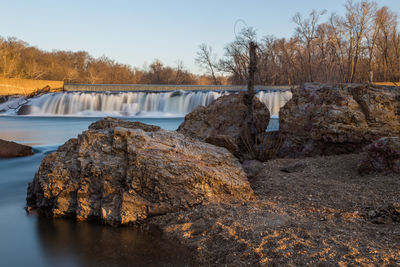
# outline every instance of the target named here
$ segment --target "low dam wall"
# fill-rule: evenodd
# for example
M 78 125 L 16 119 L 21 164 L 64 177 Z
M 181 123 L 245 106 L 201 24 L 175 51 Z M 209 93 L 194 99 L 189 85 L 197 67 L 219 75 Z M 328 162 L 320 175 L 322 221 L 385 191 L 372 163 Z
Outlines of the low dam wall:
M 118 91 L 111 92 L 107 91 L 85 92 L 79 91 L 61 92 L 54 94 L 42 94 L 28 100 L 30 108 L 28 115 L 47 116 L 96 116 L 100 117 L 109 116 L 114 116 L 171 117 L 183 117 L 200 105 L 204 106 L 208 105 L 218 98 L 236 92 L 225 90 L 218 91 L 214 90 L 192 90 L 190 91 Z M 256 94 L 260 101 L 266 105 L 272 115 L 278 115 L 280 108 L 293 96 L 290 90 L 259 90 Z M 11 107 L 15 107 L 19 105 L 20 98 L 15 98 L 13 103 L 0 104 L 0 110 L 4 109 L 6 111 Z
M 246 90 L 248 85 L 230 86 L 232 85 L 161 85 L 139 84 L 69 84 L 65 83 L 64 86 L 64 91 L 85 91 L 89 92 L 116 91 L 173 91 L 177 90 L 190 91 L 231 91 Z M 255 90 L 270 90 L 285 91 L 291 88 L 288 86 L 255 86 Z
M 122 92 L 144 92 L 149 91 L 153 92 L 162 91 L 166 92 L 179 90 L 186 91 L 233 91 L 246 90 L 248 85 L 164 85 L 142 84 L 77 84 L 65 83 L 62 81 L 38 80 L 11 78 L 0 78 L 0 95 L 26 95 L 50 85 L 51 91 L 87 92 L 105 92 L 109 91 Z M 256 85 L 254 89 L 258 90 L 285 91 L 290 90 L 291 86 L 264 86 Z
M 117 91 L 121 92 L 136 91 L 143 91 L 141 92 L 150 91 L 174 91 L 178 90 L 187 91 L 233 91 L 246 90 L 248 85 L 172 85 L 160 84 L 156 85 L 150 84 L 86 84 L 64 83 L 63 81 L 43 80 L 37 80 L 13 78 L 0 78 L 0 95 L 6 95 L 21 94 L 26 95 L 31 93 L 46 86 L 50 86 L 51 89 L 55 91 L 61 90 L 65 91 L 84 92 L 98 92 Z M 285 91 L 290 90 L 291 86 L 266 86 L 256 85 L 254 89 L 258 90 Z M 386 87 L 398 88 L 400 82 L 398 83 L 374 83 L 374 84 Z

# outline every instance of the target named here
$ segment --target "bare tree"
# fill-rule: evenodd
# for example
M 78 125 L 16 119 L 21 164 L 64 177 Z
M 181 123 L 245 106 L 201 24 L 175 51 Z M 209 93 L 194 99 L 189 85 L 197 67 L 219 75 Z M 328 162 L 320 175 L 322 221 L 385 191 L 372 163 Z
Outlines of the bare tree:
M 357 73 L 358 61 L 359 60 L 362 47 L 361 45 L 364 38 L 368 29 L 374 18 L 375 13 L 376 9 L 376 3 L 365 0 L 359 2 L 355 2 L 352 0 L 348 0 L 347 4 L 345 5 L 347 13 L 346 13 L 344 25 L 347 31 L 348 37 L 348 82 L 354 82 L 356 73 Z
M 248 72 L 249 57 L 248 53 L 249 49 L 249 44 L 252 42 L 256 42 L 256 32 L 253 28 L 249 27 L 241 30 L 239 34 L 236 37 L 234 41 L 229 44 L 225 47 L 225 53 L 224 58 L 221 59 L 219 63 L 219 69 L 224 72 L 230 74 L 232 83 L 237 84 L 246 84 L 248 77 Z
M 376 12 L 376 16 L 374 25 L 376 28 L 377 33 L 376 40 L 376 47 L 379 52 L 377 55 L 377 59 L 382 69 L 382 79 L 386 80 L 394 78 L 393 75 L 396 68 L 395 66 L 398 59 L 395 55 L 396 45 L 398 48 L 398 42 L 396 42 L 397 28 L 398 22 L 397 24 L 398 17 L 386 7 L 383 7 Z
M 326 13 L 326 9 L 320 12 L 313 10 L 310 14 L 309 18 L 305 19 L 302 19 L 301 14 L 297 13 L 292 19 L 297 25 L 296 32 L 295 36 L 305 45 L 305 61 L 304 59 L 305 66 L 304 66 L 307 72 L 308 81 L 314 81 L 313 76 L 313 50 L 314 52 L 313 42 L 317 37 L 317 24 L 320 16 Z
M 212 47 L 207 45 L 203 43 L 199 47 L 200 50 L 197 53 L 197 58 L 195 59 L 196 63 L 207 71 L 211 76 L 213 80 L 215 85 L 221 84 L 220 83 L 216 77 L 216 73 L 217 65 L 216 56 L 213 52 Z
M 178 60 L 177 63 L 176 71 L 175 76 L 175 83 L 178 84 L 182 84 L 182 82 L 184 78 L 183 76 L 184 72 L 184 67 L 183 62 L 182 60 Z
M 7 40 L 1 40 L 0 45 L 1 45 L 0 50 L 0 67 L 2 70 L 2 75 L 5 77 L 20 77 L 21 73 L 19 72 L 18 67 L 21 61 L 21 53 L 25 47 L 26 43 L 10 36 Z

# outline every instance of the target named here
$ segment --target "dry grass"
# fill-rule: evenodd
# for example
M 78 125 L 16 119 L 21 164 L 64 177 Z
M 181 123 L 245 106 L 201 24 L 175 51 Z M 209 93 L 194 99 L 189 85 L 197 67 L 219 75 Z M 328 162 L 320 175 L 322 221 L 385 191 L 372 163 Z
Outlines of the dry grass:
M 49 85 L 51 91 L 58 91 L 63 89 L 64 81 L 36 80 L 23 79 L 13 78 L 0 78 L 0 95 L 28 95 L 33 93 Z

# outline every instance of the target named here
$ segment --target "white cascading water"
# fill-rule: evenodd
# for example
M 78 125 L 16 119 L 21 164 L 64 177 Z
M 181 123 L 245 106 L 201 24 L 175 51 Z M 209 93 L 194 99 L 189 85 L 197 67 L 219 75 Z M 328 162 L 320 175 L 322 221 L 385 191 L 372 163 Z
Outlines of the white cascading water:
M 223 95 L 231 93 L 226 91 L 174 91 L 170 92 L 120 92 L 116 93 L 102 92 L 67 92 L 46 94 L 29 100 L 25 104 L 31 106 L 31 111 L 29 115 L 42 116 L 103 116 L 107 115 L 116 116 L 137 116 L 168 117 L 168 116 L 181 117 L 187 114 L 200 105 L 206 106 L 219 97 Z M 256 94 L 264 104 L 265 103 L 273 116 L 279 115 L 279 109 L 291 98 L 291 91 L 261 91 Z
M 284 106 L 288 100 L 289 101 L 292 97 L 292 95 L 291 91 L 287 90 L 288 91 L 258 91 L 257 96 L 260 100 L 262 102 L 267 106 L 272 116 L 278 116 L 280 108 Z

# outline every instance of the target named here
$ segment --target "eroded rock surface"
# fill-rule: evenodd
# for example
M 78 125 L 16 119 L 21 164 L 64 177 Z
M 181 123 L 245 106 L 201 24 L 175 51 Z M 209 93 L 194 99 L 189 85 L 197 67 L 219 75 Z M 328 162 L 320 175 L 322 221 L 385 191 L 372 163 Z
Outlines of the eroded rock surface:
M 400 174 L 400 137 L 385 137 L 387 138 L 382 138 L 367 146 L 365 150 L 367 154 L 364 160 L 359 164 L 358 169 L 359 173 L 364 174 L 370 173 L 387 172 L 392 172 Z
M 69 140 L 55 152 L 46 156 L 28 189 L 27 204 L 29 209 L 37 209 L 40 213 L 52 216 L 75 216 L 79 221 L 92 218 L 99 219 L 111 224 L 128 224 L 144 220 L 149 217 L 192 208 L 194 206 L 201 204 L 246 200 L 254 197 L 246 176 L 237 159 L 225 149 L 195 140 L 173 131 L 161 130 L 157 127 L 139 123 L 132 123 L 110 118 L 106 118 L 91 125 L 88 130 L 79 135 L 78 138 Z
M 306 84 L 303 88 L 293 89 L 293 97 L 280 111 L 279 119 L 280 135 L 283 143 L 277 155 L 281 157 L 299 157 L 319 155 L 326 155 L 358 152 L 362 150 L 365 145 L 369 144 L 382 137 L 389 136 L 400 136 L 400 105 L 399 90 L 352 85 L 348 86 L 336 85 Z
M 26 156 L 33 155 L 32 147 L 24 145 L 19 144 L 17 143 L 4 140 L 0 139 L 0 158 L 4 158 L 21 157 Z
M 219 146 L 227 148 L 231 153 L 240 158 L 255 158 L 250 154 L 251 150 L 245 140 L 243 140 L 244 127 L 248 127 L 245 122 L 247 111 L 247 107 L 245 103 L 246 92 L 242 92 L 238 94 L 232 94 L 220 97 L 206 107 L 200 106 L 190 113 L 186 115 L 185 120 L 179 127 L 177 131 L 191 137 Z M 269 109 L 256 97 L 254 97 L 254 120 L 256 128 L 256 135 L 262 139 L 269 122 L 270 116 Z

